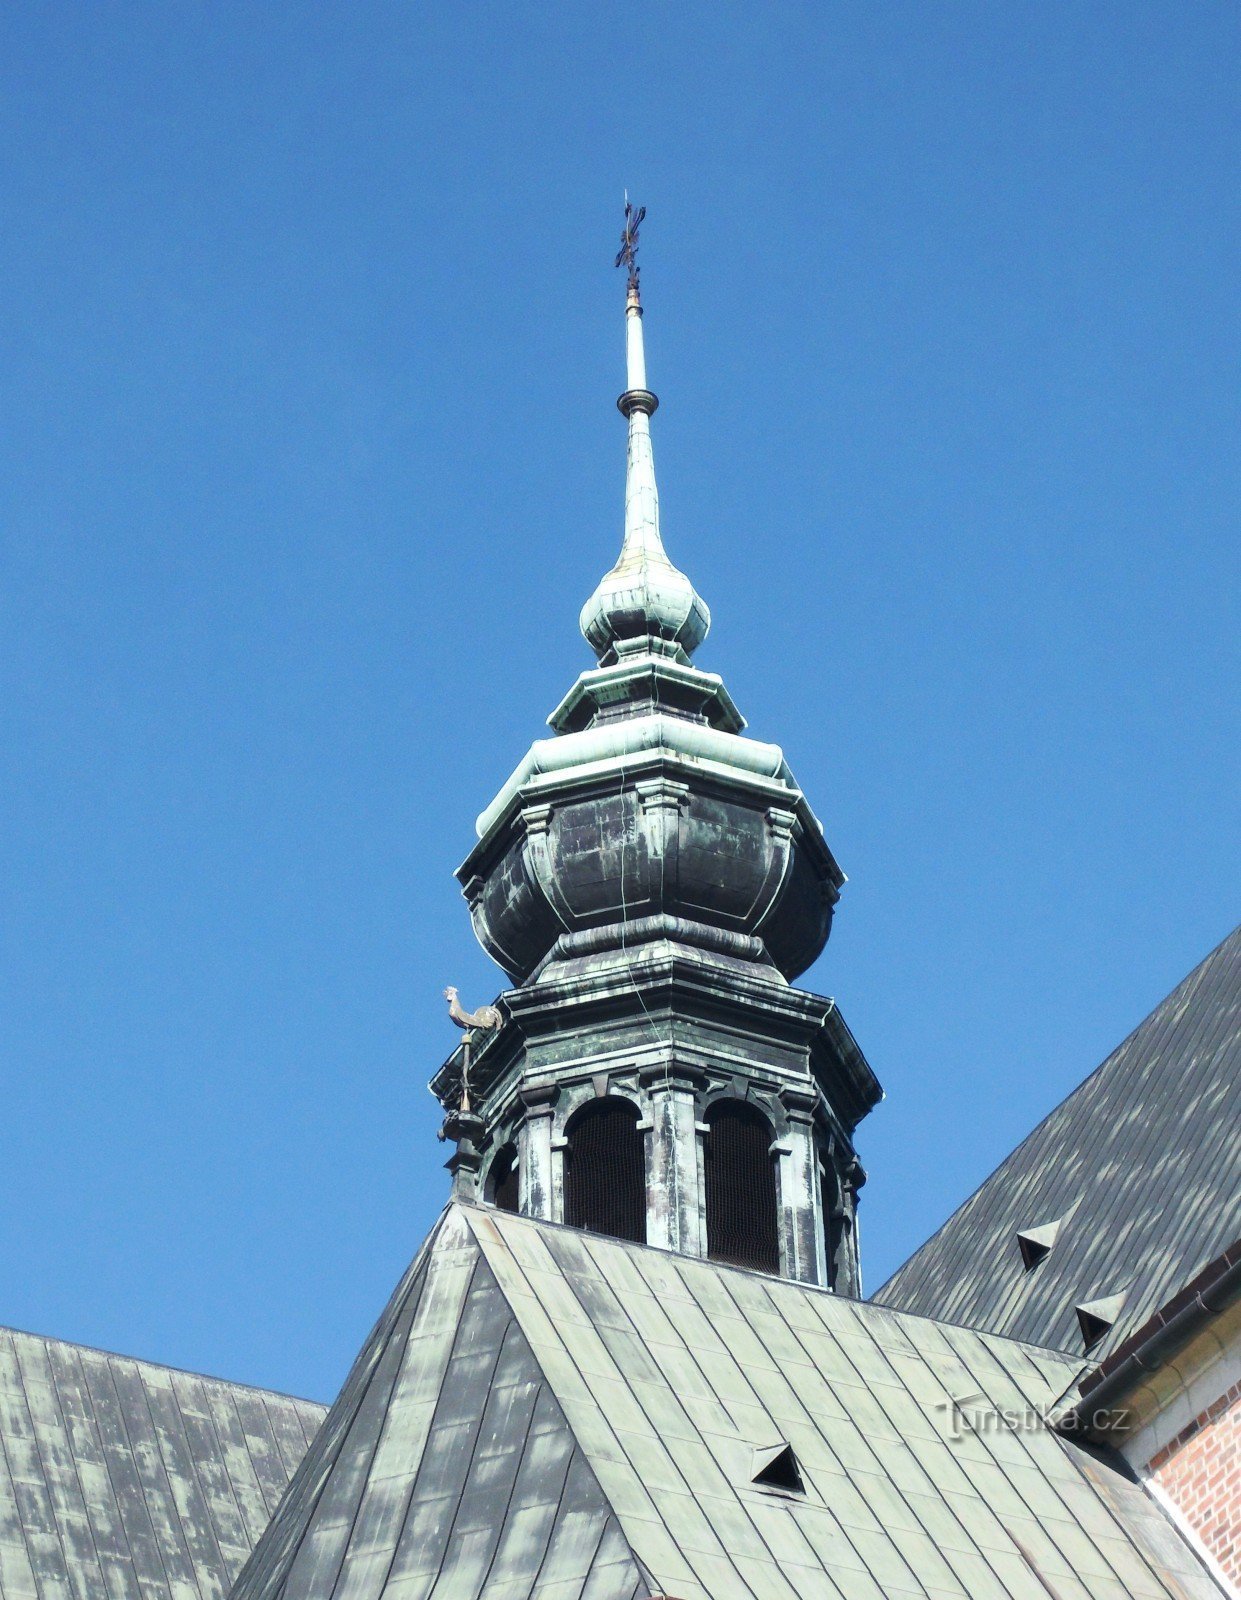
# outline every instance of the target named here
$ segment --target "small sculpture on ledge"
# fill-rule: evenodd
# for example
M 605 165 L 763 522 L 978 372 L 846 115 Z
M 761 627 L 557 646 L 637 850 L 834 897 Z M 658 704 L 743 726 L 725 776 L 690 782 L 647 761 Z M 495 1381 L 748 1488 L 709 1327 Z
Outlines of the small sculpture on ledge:
M 462 1042 L 460 1100 L 457 1109 L 448 1111 L 439 1134 L 440 1140 L 454 1140 L 458 1148 L 447 1164 L 454 1178 L 454 1193 L 460 1198 L 470 1200 L 476 1197 L 478 1176 L 481 1166 L 479 1146 L 485 1124 L 472 1108 L 469 1091 L 469 1078 L 471 1045 L 474 1033 L 495 1031 L 502 1026 L 503 1018 L 498 1008 L 492 1005 L 483 1005 L 473 1012 L 467 1012 L 460 1004 L 456 987 L 449 986 L 443 991 L 452 1021 L 465 1032 Z
M 476 1030 L 494 1030 L 502 1025 L 502 1017 L 498 1007 L 491 1005 L 483 1005 L 473 1012 L 466 1012 L 459 1003 L 457 987 L 449 986 L 442 992 L 449 1005 L 449 1016 L 460 1028 L 471 1031 Z

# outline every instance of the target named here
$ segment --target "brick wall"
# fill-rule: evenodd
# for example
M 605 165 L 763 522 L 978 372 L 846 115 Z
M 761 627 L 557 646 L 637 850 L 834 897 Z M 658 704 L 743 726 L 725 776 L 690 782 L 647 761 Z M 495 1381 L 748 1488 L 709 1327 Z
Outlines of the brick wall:
M 1241 1382 L 1231 1387 L 1152 1458 L 1147 1471 L 1182 1513 L 1231 1582 L 1241 1586 Z

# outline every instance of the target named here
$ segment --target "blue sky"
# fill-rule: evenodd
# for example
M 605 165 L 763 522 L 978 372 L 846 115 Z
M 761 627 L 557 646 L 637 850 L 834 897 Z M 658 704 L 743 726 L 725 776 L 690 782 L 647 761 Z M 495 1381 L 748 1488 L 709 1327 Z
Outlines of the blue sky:
M 472 1004 L 499 990 L 452 877 L 483 808 L 589 656 L 575 618 L 620 541 L 623 283 L 611 268 L 623 185 L 650 208 L 642 262 L 666 542 L 712 606 L 715 630 L 697 660 L 723 674 L 757 737 L 781 742 L 849 878 L 828 951 L 804 982 L 836 997 L 890 1096 L 862 1129 L 864 1267 L 873 1288 L 1237 919 L 1238 15 L 1232 2 L 710 5 L 10 4 L 1 18 L 0 742 L 4 806 L 0 838 L 0 1322 L 327 1398 L 447 1192 L 427 1078 L 455 1041 L 439 996 L 448 981 Z

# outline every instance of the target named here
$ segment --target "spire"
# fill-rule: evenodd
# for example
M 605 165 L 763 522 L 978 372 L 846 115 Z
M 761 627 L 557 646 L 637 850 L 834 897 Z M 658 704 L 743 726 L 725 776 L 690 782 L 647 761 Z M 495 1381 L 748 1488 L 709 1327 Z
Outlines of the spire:
M 627 387 L 616 404 L 628 422 L 628 436 L 624 539 L 618 561 L 601 581 L 581 612 L 580 629 L 602 662 L 622 654 L 652 652 L 686 659 L 707 635 L 711 614 L 688 577 L 672 565 L 664 549 L 659 529 L 659 507 L 649 424 L 659 400 L 647 387 L 637 249 L 639 227 L 646 208 L 635 210 L 626 197 L 625 225 L 616 265 L 628 268 L 626 310 Z

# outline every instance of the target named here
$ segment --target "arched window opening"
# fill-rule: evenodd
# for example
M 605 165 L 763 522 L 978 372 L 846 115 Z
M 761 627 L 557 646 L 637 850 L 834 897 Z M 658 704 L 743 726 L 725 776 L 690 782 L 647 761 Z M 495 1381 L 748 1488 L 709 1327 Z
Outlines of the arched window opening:
M 644 1137 L 638 1128 L 638 1110 L 626 1100 L 604 1097 L 585 1106 L 569 1123 L 565 1156 L 565 1213 L 569 1225 L 605 1235 L 644 1243 L 646 1239 L 646 1197 Z
M 706 1206 L 708 1255 L 713 1259 L 774 1274 L 780 1267 L 775 1173 L 770 1150 L 772 1135 L 767 1121 L 757 1109 L 740 1101 L 719 1101 L 708 1110 L 705 1152 Z
M 509 1142 L 497 1152 L 489 1169 L 486 1188 L 491 1204 L 498 1209 L 516 1213 L 519 1209 L 519 1170 L 518 1153 L 515 1145 Z

